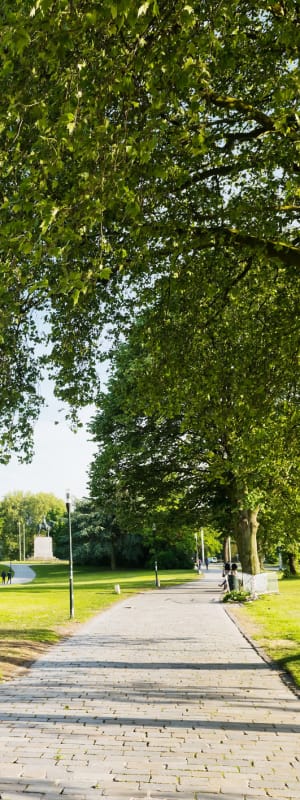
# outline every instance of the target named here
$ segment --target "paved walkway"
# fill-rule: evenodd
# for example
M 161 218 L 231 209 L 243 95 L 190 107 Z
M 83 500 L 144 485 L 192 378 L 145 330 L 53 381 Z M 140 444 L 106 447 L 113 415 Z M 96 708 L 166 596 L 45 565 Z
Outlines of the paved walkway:
M 49 650 L 26 675 L 0 687 L 0 793 L 2 800 L 41 800 L 96 800 L 101 797 L 113 800 L 145 798 L 152 800 L 258 800 L 265 798 L 300 800 L 300 771 L 299 700 L 282 682 L 278 673 L 267 665 L 237 629 L 219 602 L 218 575 L 209 573 L 206 578 L 178 588 L 155 590 L 121 602 L 78 629 L 75 635 Z
M 12 566 L 14 573 L 12 579 L 12 584 L 22 584 L 32 582 L 36 574 L 32 568 L 26 565 L 13 563 Z M 11 565 L 7 562 L 6 566 L 8 567 Z

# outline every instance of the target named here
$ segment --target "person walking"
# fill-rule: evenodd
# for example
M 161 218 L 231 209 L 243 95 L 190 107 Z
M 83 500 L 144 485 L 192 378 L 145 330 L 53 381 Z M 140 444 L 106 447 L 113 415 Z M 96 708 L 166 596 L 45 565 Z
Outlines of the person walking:
M 10 568 L 7 573 L 7 584 L 11 584 L 12 582 L 12 572 Z
M 2 580 L 2 584 L 5 585 L 6 575 L 6 573 L 4 569 L 3 569 L 1 573 Z

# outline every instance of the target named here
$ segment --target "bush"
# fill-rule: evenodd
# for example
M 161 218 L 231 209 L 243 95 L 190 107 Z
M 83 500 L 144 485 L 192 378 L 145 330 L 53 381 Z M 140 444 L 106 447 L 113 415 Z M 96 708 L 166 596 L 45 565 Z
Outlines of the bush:
M 226 592 L 223 598 L 223 603 L 230 602 L 244 602 L 248 600 L 250 596 L 250 592 L 240 589 L 242 590 L 235 590 L 228 592 Z
M 294 573 L 291 572 L 289 567 L 285 567 L 282 572 L 282 577 L 285 579 L 299 579 L 299 573 L 294 574 Z

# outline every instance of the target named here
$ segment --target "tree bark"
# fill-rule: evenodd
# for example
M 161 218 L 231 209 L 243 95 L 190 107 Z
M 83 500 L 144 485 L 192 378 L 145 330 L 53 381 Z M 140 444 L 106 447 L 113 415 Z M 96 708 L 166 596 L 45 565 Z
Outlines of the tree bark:
M 243 572 L 253 575 L 260 573 L 260 565 L 257 548 L 257 532 L 259 524 L 257 519 L 258 515 L 258 509 L 240 509 L 238 512 L 236 536 L 237 544 Z
M 296 557 L 295 553 L 289 552 L 287 552 L 287 556 L 288 560 L 289 570 L 292 576 L 293 575 L 297 575 Z
M 110 563 L 111 569 L 112 571 L 116 570 L 116 559 L 114 543 L 113 536 L 111 536 L 110 541 Z
M 230 552 L 229 541 L 229 537 L 226 537 L 225 541 L 224 542 L 223 552 L 224 560 L 225 563 L 230 562 Z

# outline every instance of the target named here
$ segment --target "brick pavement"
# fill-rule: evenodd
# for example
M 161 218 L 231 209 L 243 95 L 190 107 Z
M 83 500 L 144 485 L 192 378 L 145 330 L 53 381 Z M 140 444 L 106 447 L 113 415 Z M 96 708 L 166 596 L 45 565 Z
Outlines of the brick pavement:
M 3 800 L 60 800 L 96 800 L 101 797 L 111 800 L 176 800 L 261 800 L 265 798 L 300 800 L 299 701 L 282 681 L 279 674 L 264 662 L 227 615 L 225 607 L 219 603 L 218 574 L 181 587 L 157 590 L 121 602 L 79 628 L 75 635 L 50 649 L 23 677 L 0 686 L 0 795 Z

